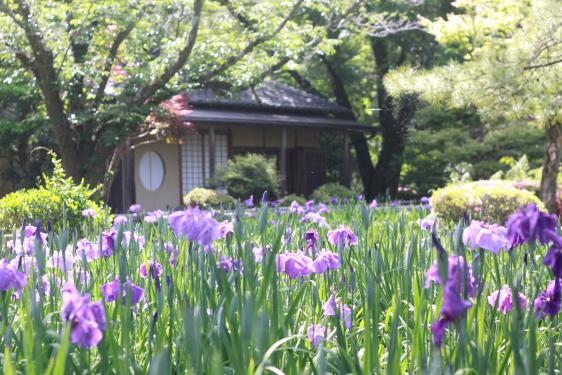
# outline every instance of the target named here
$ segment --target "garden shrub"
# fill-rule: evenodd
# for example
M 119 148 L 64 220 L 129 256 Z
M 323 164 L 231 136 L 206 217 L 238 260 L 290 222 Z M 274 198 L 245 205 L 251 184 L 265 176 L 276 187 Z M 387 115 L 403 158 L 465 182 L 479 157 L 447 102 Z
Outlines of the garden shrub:
M 198 206 L 202 208 L 213 207 L 221 207 L 230 206 L 234 204 L 235 202 L 234 198 L 229 195 L 212 189 L 200 188 L 194 188 L 184 196 L 183 200 L 186 205 L 193 206 Z
M 99 223 L 109 222 L 110 218 L 101 205 L 95 202 L 92 197 L 97 191 L 82 182 L 76 185 L 71 178 L 66 178 L 61 162 L 53 157 L 54 168 L 52 176 L 43 174 L 40 188 L 21 190 L 11 193 L 0 199 L 0 231 L 7 233 L 21 226 L 25 219 L 31 224 L 38 220 L 46 226 L 49 220 L 54 229 L 61 229 L 65 223 L 68 228 L 80 228 L 82 222 L 87 219 L 82 215 L 82 210 L 93 209 L 96 214 L 93 220 Z
M 264 191 L 268 191 L 268 197 L 275 199 L 278 195 L 279 177 L 276 170 L 274 160 L 269 160 L 265 156 L 256 154 L 235 155 L 233 160 L 229 160 L 226 165 L 219 169 L 211 183 L 213 187 L 226 189 L 232 197 L 242 199 L 247 199 L 252 194 L 256 200 L 261 197 Z
M 536 195 L 526 190 L 518 189 L 512 182 L 502 181 L 483 180 L 474 182 L 454 184 L 441 189 L 436 190 L 431 197 L 431 202 L 433 210 L 438 217 L 443 220 L 456 222 L 467 212 L 475 218 L 489 222 L 495 222 L 504 223 L 510 214 L 516 211 L 521 207 L 530 203 L 535 203 L 542 211 L 545 208 Z
M 337 183 L 328 183 L 319 187 L 313 192 L 311 196 L 315 201 L 320 202 L 327 202 L 331 198 L 336 198 L 340 200 L 349 199 L 349 200 L 353 199 L 355 195 L 354 195 L 353 191 L 346 187 Z
M 296 194 L 289 194 L 291 195 L 284 196 L 281 200 L 281 201 L 280 205 L 285 206 L 290 206 L 293 201 L 296 201 L 298 204 L 303 205 L 307 202 L 306 198 Z

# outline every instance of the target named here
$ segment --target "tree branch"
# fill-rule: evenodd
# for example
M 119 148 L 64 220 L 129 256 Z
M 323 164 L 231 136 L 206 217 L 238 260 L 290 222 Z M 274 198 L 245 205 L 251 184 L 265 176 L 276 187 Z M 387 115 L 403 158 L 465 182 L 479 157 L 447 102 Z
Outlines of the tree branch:
M 118 53 L 120 47 L 134 28 L 137 22 L 135 21 L 129 24 L 125 29 L 118 33 L 111 46 L 109 52 L 108 57 L 104 65 L 101 81 L 96 92 L 94 103 L 94 108 L 98 107 L 104 95 L 105 90 L 107 86 L 112 68 Z
M 291 19 L 295 16 L 304 0 L 298 0 L 293 6 L 289 13 L 272 33 L 265 35 L 256 38 L 237 54 L 230 57 L 222 64 L 210 71 L 201 78 L 203 86 L 216 76 L 221 74 L 241 60 L 250 53 L 258 46 L 272 39 L 279 34 L 288 22 Z
M 194 0 L 194 7 L 193 22 L 188 36 L 186 45 L 180 52 L 176 61 L 167 67 L 160 77 L 159 77 L 147 86 L 141 89 L 135 98 L 135 102 L 138 104 L 142 104 L 155 93 L 169 82 L 169 81 L 186 63 L 194 47 L 197 37 L 204 0 Z
M 524 67 L 523 70 L 529 70 L 538 69 L 542 68 L 547 67 L 561 63 L 562 63 L 562 59 L 557 59 L 559 60 L 555 60 L 543 63 L 542 64 L 530 65 Z

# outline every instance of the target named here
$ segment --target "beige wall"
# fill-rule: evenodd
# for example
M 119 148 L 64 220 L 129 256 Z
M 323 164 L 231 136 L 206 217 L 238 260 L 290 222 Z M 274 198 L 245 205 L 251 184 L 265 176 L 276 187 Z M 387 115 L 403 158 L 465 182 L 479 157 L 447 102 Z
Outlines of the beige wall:
M 249 127 L 242 126 L 231 128 L 232 140 L 232 147 L 246 147 L 261 148 L 265 146 L 266 148 L 278 148 L 281 144 L 281 129 L 274 127 Z M 289 128 L 287 131 L 287 143 L 288 147 L 319 147 L 317 130 L 308 128 L 303 128 L 293 129 Z M 265 130 L 265 137 L 263 133 Z M 263 143 L 265 138 L 265 145 Z
M 163 141 L 156 143 L 145 145 L 135 149 L 135 175 L 136 203 L 140 203 L 145 210 L 152 210 L 170 208 L 174 208 L 180 205 L 180 158 L 179 145 L 175 144 L 169 144 Z M 155 191 L 149 191 L 144 188 L 139 177 L 139 163 L 142 156 L 146 151 L 153 151 L 158 153 L 164 162 L 164 180 L 161 186 Z

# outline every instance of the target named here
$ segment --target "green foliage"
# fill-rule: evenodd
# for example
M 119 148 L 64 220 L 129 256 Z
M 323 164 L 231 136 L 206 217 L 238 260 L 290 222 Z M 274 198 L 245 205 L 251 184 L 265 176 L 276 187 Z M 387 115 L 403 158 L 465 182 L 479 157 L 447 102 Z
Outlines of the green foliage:
M 183 200 L 186 205 L 194 206 L 198 206 L 202 208 L 215 207 L 223 207 L 232 206 L 235 202 L 234 198 L 227 194 L 219 192 L 215 190 L 203 188 L 194 188 L 183 197 Z
M 80 224 L 86 220 L 81 213 L 86 209 L 93 209 L 96 214 L 94 219 L 96 223 L 101 224 L 106 222 L 110 219 L 103 207 L 92 199 L 97 190 L 91 188 L 83 182 L 76 184 L 71 179 L 66 177 L 60 161 L 51 153 L 54 169 L 51 175 L 43 174 L 42 185 L 37 189 L 20 190 L 9 194 L 0 200 L 0 230 L 6 232 L 10 231 L 21 226 L 24 220 L 31 222 L 39 220 L 45 225 L 50 221 L 54 228 L 71 227 L 80 228 Z
M 355 195 L 352 190 L 344 186 L 337 183 L 328 183 L 319 187 L 312 193 L 311 198 L 318 202 L 327 202 L 330 197 L 337 198 L 340 200 L 347 199 L 353 199 Z
M 281 205 L 285 206 L 289 206 L 293 201 L 295 201 L 301 205 L 303 205 L 307 202 L 306 198 L 296 194 L 292 194 L 282 197 Z
M 438 217 L 447 222 L 456 222 L 463 217 L 464 213 L 469 213 L 474 218 L 490 222 L 505 222 L 509 214 L 514 212 L 520 207 L 534 202 L 540 208 L 544 210 L 544 206 L 540 201 L 535 194 L 526 190 L 519 189 L 512 183 L 501 181 L 482 180 L 473 182 L 454 184 L 441 189 L 436 190 L 431 197 L 431 203 L 434 211 Z
M 270 160 L 262 155 L 252 153 L 244 155 L 236 155 L 233 160 L 229 160 L 225 166 L 217 170 L 211 185 L 219 188 L 223 188 L 227 190 L 229 194 L 235 198 L 245 199 L 252 195 L 256 198 L 260 198 L 265 190 L 270 198 L 274 198 L 278 196 L 279 177 L 276 170 L 274 160 Z

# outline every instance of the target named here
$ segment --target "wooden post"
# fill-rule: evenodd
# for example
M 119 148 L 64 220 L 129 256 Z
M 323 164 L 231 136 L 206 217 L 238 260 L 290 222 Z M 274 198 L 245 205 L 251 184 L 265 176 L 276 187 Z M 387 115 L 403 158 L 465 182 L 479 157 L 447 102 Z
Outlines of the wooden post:
M 351 187 L 351 168 L 349 140 L 349 135 L 346 131 L 343 135 L 344 148 L 343 163 L 343 182 L 342 180 L 343 185 L 347 187 Z
M 213 178 L 215 171 L 215 146 L 216 140 L 215 131 L 214 127 L 210 127 L 209 136 L 209 146 L 208 144 L 209 152 L 209 178 Z
M 287 191 L 287 130 L 284 126 L 281 130 L 281 138 L 280 157 L 279 164 L 280 168 L 281 182 L 281 193 L 286 195 Z

